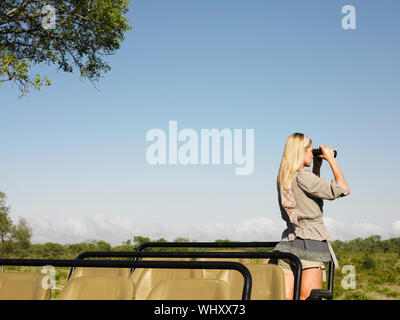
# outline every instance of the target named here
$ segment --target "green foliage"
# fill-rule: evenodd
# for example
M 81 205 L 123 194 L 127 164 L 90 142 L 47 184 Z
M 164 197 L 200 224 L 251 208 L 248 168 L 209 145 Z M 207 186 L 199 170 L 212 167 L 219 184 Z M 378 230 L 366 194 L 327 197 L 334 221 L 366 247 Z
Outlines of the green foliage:
M 364 239 L 358 238 L 350 241 L 344 242 L 337 240 L 331 242 L 338 259 L 341 266 L 348 265 L 354 266 L 356 273 L 356 290 L 346 290 L 342 288 L 341 281 L 344 276 L 340 269 L 335 271 L 334 298 L 345 299 L 387 299 L 399 297 L 400 293 L 399 288 L 394 287 L 390 289 L 388 287 L 400 283 L 400 266 L 399 253 L 400 238 L 393 238 L 383 241 L 379 235 L 374 235 Z
M 175 242 L 189 242 L 191 241 L 187 238 L 181 237 L 179 237 L 173 240 Z
M 30 86 L 39 91 L 42 86 L 49 86 L 52 82 L 46 77 L 42 77 L 38 74 L 34 75 L 29 75 L 29 70 L 32 65 L 30 58 L 22 59 L 18 59 L 15 53 L 8 53 L 5 47 L 0 47 L 0 88 L 2 82 L 11 81 L 18 86 L 19 89 L 22 94 L 28 91 Z
M 151 242 L 150 238 L 146 237 L 139 236 L 135 236 L 133 239 L 134 243 L 134 247 L 136 248 L 143 244 L 147 242 Z
M 32 244 L 29 251 L 26 256 L 18 256 L 18 258 L 33 258 L 56 259 L 73 259 L 83 252 L 90 251 L 110 251 L 114 250 L 112 246 L 108 243 L 104 241 L 97 241 L 93 240 L 79 243 L 62 245 L 60 244 L 48 242 L 43 244 Z
M 106 62 L 104 57 L 115 53 L 120 47 L 121 42 L 125 39 L 125 32 L 131 29 L 125 16 L 128 11 L 129 0 L 13 0 L 13 1 L 0 1 L 0 83 L 9 81 L 13 84 L 17 85 L 22 95 L 28 92 L 29 88 L 40 89 L 40 87 L 50 85 L 50 80 L 37 74 L 31 74 L 32 66 L 42 64 L 55 65 L 64 72 L 72 72 L 79 69 L 81 77 L 97 82 L 103 74 L 110 70 L 110 66 Z M 45 28 L 43 22 L 47 22 L 51 14 L 47 10 L 42 11 L 46 5 L 52 6 L 55 10 L 54 28 Z
M 375 266 L 375 262 L 373 258 L 369 256 L 366 256 L 363 258 L 362 267 L 367 270 L 374 269 L 375 269 L 376 265 Z
M 32 230 L 28 226 L 24 219 L 19 220 L 18 224 L 15 225 L 11 219 L 8 215 L 10 207 L 6 205 L 5 199 L 6 195 L 0 191 L 0 258 L 6 258 L 13 252 L 28 250 L 31 245 L 30 241 L 32 234 Z
M 128 240 L 124 242 L 123 241 L 122 245 L 118 246 L 114 248 L 114 251 L 135 251 L 135 246 L 133 245 L 131 240 Z

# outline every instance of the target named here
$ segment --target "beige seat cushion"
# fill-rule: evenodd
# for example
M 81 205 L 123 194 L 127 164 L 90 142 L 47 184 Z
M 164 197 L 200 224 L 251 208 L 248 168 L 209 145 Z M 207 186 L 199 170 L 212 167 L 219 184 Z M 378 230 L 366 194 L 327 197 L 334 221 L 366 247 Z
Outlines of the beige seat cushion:
M 51 289 L 47 289 L 46 286 L 47 283 L 45 279 L 46 275 L 41 273 L 25 272 L 0 272 L 0 300 L 49 300 L 51 293 Z M 43 280 L 45 287 L 41 284 Z
M 136 288 L 136 300 L 145 300 L 148 296 L 152 289 L 159 283 L 164 280 L 184 278 L 201 278 L 201 269 L 172 269 L 164 268 L 160 269 L 156 268 L 136 268 L 132 274 L 131 278 L 135 284 Z M 154 258 L 148 257 L 143 259 L 143 261 L 190 261 L 190 258 Z
M 252 287 L 251 300 L 285 300 L 285 282 L 282 270 L 279 266 L 271 264 L 244 264 L 250 271 L 252 278 Z M 244 279 L 240 272 L 233 270 L 227 270 L 219 273 L 218 279 L 227 282 L 231 287 L 232 296 L 231 297 L 232 300 L 240 300 L 242 296 Z
M 243 264 L 250 263 L 250 259 L 246 258 L 197 258 L 196 261 L 219 261 L 234 262 L 238 262 Z M 202 269 L 202 278 L 213 279 L 217 279 L 221 273 L 222 272 L 226 271 L 227 270 L 215 269 Z M 236 249 L 221 249 L 219 250 L 211 250 L 206 252 L 243 252 L 242 250 Z
M 251 300 L 286 300 L 285 287 L 285 281 L 284 274 L 282 270 L 279 266 L 271 264 L 246 264 L 246 266 L 249 270 L 252 276 L 253 280 L 253 284 L 252 291 Z
M 121 277 L 99 276 L 84 276 L 71 279 L 63 289 L 57 298 L 59 300 L 132 300 L 135 296 L 135 285 L 131 279 Z
M 220 280 L 204 279 L 173 279 L 162 281 L 155 286 L 147 297 L 147 300 L 228 300 L 230 297 L 230 288 L 228 284 Z

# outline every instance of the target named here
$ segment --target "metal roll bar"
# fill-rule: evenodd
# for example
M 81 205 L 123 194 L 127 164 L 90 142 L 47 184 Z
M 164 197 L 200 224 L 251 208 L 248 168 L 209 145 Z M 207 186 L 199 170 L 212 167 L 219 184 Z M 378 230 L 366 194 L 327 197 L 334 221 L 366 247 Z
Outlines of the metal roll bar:
M 293 297 L 294 300 L 299 300 L 300 298 L 301 281 L 302 273 L 301 274 L 302 266 L 300 259 L 293 254 L 289 253 L 276 251 L 272 252 L 164 252 L 140 252 L 141 248 L 139 247 L 137 252 L 115 252 L 111 251 L 107 252 L 96 251 L 92 252 L 85 252 L 77 256 L 77 260 L 81 260 L 91 257 L 102 257 L 106 258 L 119 257 L 134 257 L 136 262 L 139 257 L 159 257 L 180 258 L 184 257 L 189 258 L 263 258 L 288 259 L 294 264 L 294 273 L 295 277 Z M 73 271 L 71 268 L 68 280 L 71 276 Z M 211 247 L 211 242 L 206 244 Z M 206 243 L 195 243 L 204 245 Z
M 269 248 L 274 247 L 280 242 L 146 242 L 139 246 L 137 250 L 139 252 L 146 248 L 153 247 L 187 247 L 220 248 L 236 248 L 251 247 L 255 248 L 264 247 Z M 328 261 L 328 275 L 327 290 L 323 290 L 317 289 L 312 290 L 310 294 L 310 299 L 318 299 L 325 298 L 330 301 L 333 297 L 334 279 L 334 268 L 333 261 Z M 300 290 L 301 276 L 300 277 L 300 281 L 298 284 L 297 282 L 298 288 L 296 288 L 296 283 L 297 281 L 295 277 L 295 288 Z M 296 265 L 295 268 L 296 271 Z

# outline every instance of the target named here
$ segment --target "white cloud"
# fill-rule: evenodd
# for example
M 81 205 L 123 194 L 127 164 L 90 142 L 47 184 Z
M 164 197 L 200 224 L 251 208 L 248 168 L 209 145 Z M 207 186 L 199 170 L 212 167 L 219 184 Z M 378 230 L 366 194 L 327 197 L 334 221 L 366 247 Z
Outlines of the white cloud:
M 191 240 L 204 241 L 213 241 L 217 239 L 228 239 L 236 241 L 264 241 L 280 239 L 281 234 L 283 230 L 283 224 L 280 222 L 275 222 L 265 217 L 245 220 L 235 223 L 222 223 L 188 226 L 187 228 L 175 226 L 173 223 L 167 224 L 159 222 L 146 222 L 119 216 L 109 216 L 99 214 L 78 218 L 74 218 L 62 219 L 54 217 L 42 216 L 28 219 L 28 224 L 33 228 L 33 243 L 53 242 L 64 243 L 74 243 L 91 239 L 100 240 L 104 240 L 114 245 L 117 245 L 138 235 L 149 237 L 152 239 L 157 239 L 162 237 L 170 241 L 178 237 L 185 237 Z
M 64 219 L 46 216 L 38 216 L 28 219 L 28 224 L 33 228 L 33 243 L 51 242 L 64 243 L 74 243 L 89 240 L 104 240 L 114 245 L 118 245 L 134 236 L 140 235 L 153 239 L 164 238 L 169 241 L 179 237 L 184 237 L 194 241 L 213 241 L 217 239 L 229 239 L 233 241 L 279 241 L 285 226 L 284 222 L 280 220 L 274 221 L 265 217 L 246 219 L 238 222 L 209 224 L 186 226 L 178 226 L 172 222 L 168 224 L 160 222 L 148 221 L 142 221 L 136 218 L 130 218 L 116 215 L 112 216 L 98 214 L 77 218 L 68 218 Z M 329 218 L 323 218 L 333 240 L 338 239 L 344 241 L 359 238 L 363 238 L 377 234 L 381 235 L 383 239 L 400 236 L 400 220 L 394 222 L 388 227 L 379 226 L 369 222 L 357 223 L 346 223 Z
M 334 241 L 336 239 L 344 241 L 353 239 L 358 238 L 364 238 L 368 237 L 372 235 L 380 235 L 383 239 L 387 239 L 393 237 L 400 237 L 400 221 L 394 221 L 391 225 L 385 226 L 377 225 L 369 222 L 365 222 L 347 223 L 337 221 L 331 218 L 324 217 L 324 221 L 331 236 Z
M 229 239 L 233 241 L 271 241 L 280 239 L 282 231 L 282 224 L 271 220 L 262 216 L 261 218 L 256 218 L 243 220 L 237 223 L 226 223 L 208 224 L 208 225 L 192 227 L 190 233 L 192 234 L 191 239 L 201 241 L 213 241 L 217 239 Z
M 394 222 L 393 223 L 391 227 L 390 234 L 391 237 L 400 237 L 400 220 L 398 220 Z
M 137 235 L 149 236 L 152 238 L 159 238 L 169 234 L 173 230 L 169 230 L 159 223 L 146 223 L 120 216 L 109 216 L 97 214 L 78 218 L 72 218 L 64 219 L 46 216 L 36 217 L 27 220 L 29 225 L 33 230 L 33 237 L 32 241 L 35 243 L 52 242 L 65 243 L 74 243 L 89 240 L 104 240 L 114 245 L 118 245 L 127 240 L 132 238 Z

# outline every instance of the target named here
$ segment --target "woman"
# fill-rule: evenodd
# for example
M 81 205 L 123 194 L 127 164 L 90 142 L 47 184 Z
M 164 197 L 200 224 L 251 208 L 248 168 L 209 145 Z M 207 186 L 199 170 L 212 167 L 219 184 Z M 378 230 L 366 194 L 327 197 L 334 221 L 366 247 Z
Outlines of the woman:
M 322 220 L 323 212 L 323 199 L 331 200 L 348 195 L 350 191 L 345 179 L 334 157 L 334 150 L 327 146 L 320 146 L 322 154 L 314 159 L 312 141 L 306 135 L 299 133 L 294 133 L 287 139 L 277 179 L 278 196 L 282 219 L 286 220 L 287 228 L 283 233 L 281 241 L 274 250 L 293 253 L 300 258 L 303 267 L 300 299 L 305 299 L 309 296 L 312 289 L 322 289 L 324 263 L 333 260 L 336 269 L 338 266 L 337 259 L 329 242 L 330 236 Z M 293 298 L 294 278 L 288 259 L 279 259 L 278 264 L 284 271 L 286 287 L 286 296 L 288 300 Z M 328 162 L 332 170 L 335 181 L 319 177 L 323 158 Z M 313 162 L 313 171 L 304 167 L 310 167 Z

